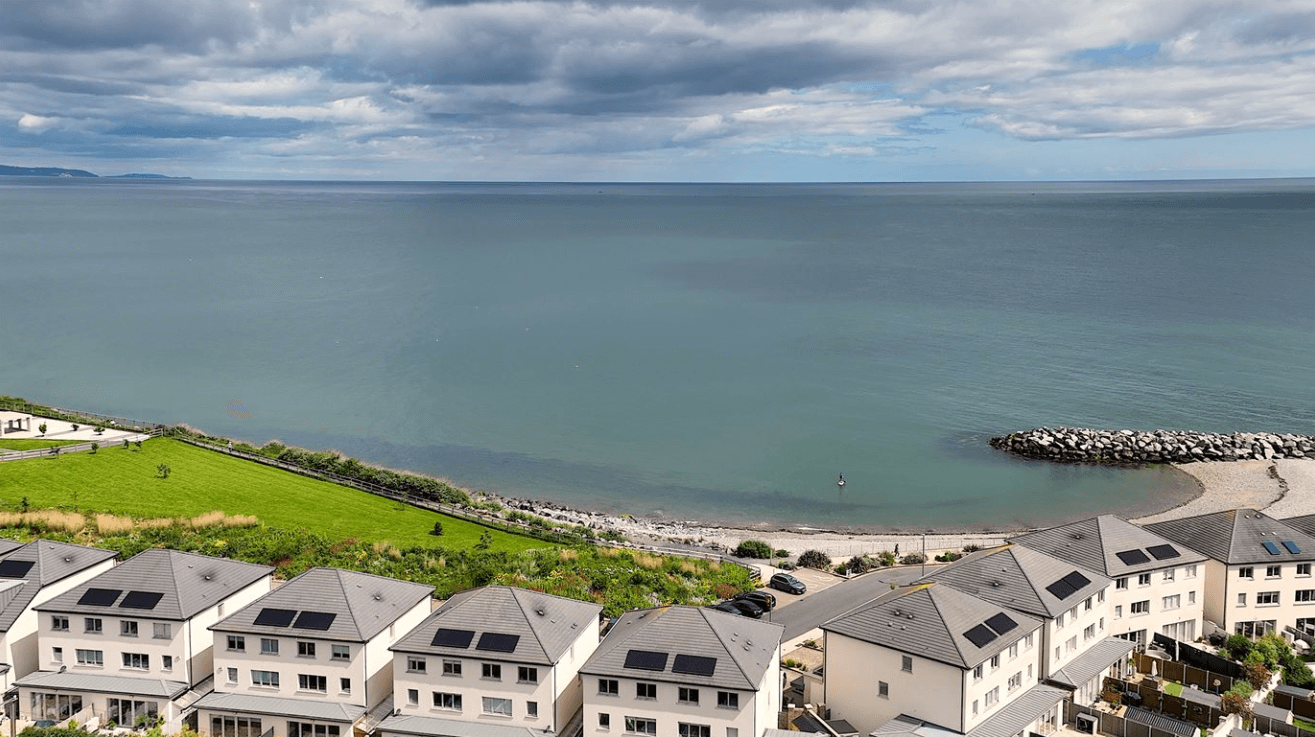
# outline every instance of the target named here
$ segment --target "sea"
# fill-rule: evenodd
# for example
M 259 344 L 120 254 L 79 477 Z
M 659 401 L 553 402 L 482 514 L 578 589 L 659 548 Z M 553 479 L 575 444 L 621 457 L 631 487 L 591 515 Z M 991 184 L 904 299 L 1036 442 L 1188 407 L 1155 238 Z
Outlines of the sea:
M 155 422 L 180 423 L 259 444 L 273 439 L 442 477 L 467 488 L 609 512 L 726 524 L 857 530 L 1000 529 L 1168 507 L 1193 495 L 1195 482 L 1175 469 L 1059 465 L 1012 458 L 988 447 L 989 437 L 1038 426 L 1315 433 L 1315 180 L 913 184 L 590 184 L 174 181 L 18 178 L 0 178 L 0 395 Z

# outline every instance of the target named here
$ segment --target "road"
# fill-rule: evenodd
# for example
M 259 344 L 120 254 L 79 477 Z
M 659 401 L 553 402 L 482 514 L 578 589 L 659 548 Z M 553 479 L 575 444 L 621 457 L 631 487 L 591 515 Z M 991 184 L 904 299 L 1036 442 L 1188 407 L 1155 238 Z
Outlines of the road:
M 818 590 L 785 605 L 785 601 L 796 597 L 788 593 L 774 592 L 781 605 L 770 614 L 771 621 L 785 625 L 782 641 L 786 642 L 796 638 L 819 626 L 823 623 L 890 590 L 891 584 L 906 585 L 923 576 L 921 566 L 901 566 L 889 569 L 883 569 Z M 939 565 L 927 565 L 928 574 Z

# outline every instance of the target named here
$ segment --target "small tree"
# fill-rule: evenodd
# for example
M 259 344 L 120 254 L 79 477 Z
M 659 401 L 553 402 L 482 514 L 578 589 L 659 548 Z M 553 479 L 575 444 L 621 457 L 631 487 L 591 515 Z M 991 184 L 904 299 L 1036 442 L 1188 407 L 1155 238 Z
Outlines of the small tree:
M 157 467 L 157 478 L 166 479 L 171 475 L 171 467 L 166 463 L 160 463 Z
M 142 448 L 142 442 L 140 439 L 135 441 L 135 446 L 138 451 Z
M 1263 662 L 1251 662 L 1246 665 L 1246 672 L 1247 680 L 1254 690 L 1264 688 L 1272 676 L 1272 673 Z
M 1238 633 L 1228 637 L 1223 648 L 1228 650 L 1229 656 L 1233 659 L 1241 662 L 1249 655 L 1255 645 L 1250 639 Z
M 490 531 L 486 529 L 481 535 L 478 543 L 474 547 L 479 550 L 488 550 L 492 543 L 492 536 Z
M 40 434 L 44 436 L 47 430 L 47 424 L 43 421 L 38 427 Z
M 439 536 L 443 535 L 443 525 L 441 521 L 435 521 L 433 528 L 430 534 L 435 536 Z
M 801 554 L 798 559 L 798 565 L 802 567 L 814 568 L 821 570 L 827 570 L 831 564 L 831 560 L 829 556 L 822 552 L 817 550 L 808 550 Z
M 736 557 L 759 559 L 764 559 L 772 557 L 773 549 L 765 542 L 757 540 L 746 540 L 739 543 L 733 553 Z
M 27 496 L 23 496 L 20 503 L 22 513 L 28 512 L 30 507 L 29 501 Z
M 97 423 L 94 428 L 95 434 L 100 435 L 104 433 L 105 427 L 104 423 Z
M 1253 711 L 1250 699 L 1253 689 L 1247 681 L 1240 680 L 1221 696 L 1221 710 L 1226 714 L 1240 714 L 1245 721 L 1251 718 Z
M 130 447 L 130 441 L 125 438 L 122 442 L 122 448 L 127 451 Z
M 72 429 L 75 433 L 76 432 L 80 429 L 80 425 L 76 423 L 72 423 Z
M 96 454 L 99 448 L 99 444 L 96 442 L 92 442 L 90 448 L 90 454 Z

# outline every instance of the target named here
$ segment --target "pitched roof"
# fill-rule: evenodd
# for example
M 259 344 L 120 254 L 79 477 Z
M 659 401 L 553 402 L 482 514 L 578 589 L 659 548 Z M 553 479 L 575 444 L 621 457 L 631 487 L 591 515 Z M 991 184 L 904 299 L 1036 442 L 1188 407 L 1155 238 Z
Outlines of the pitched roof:
M 24 544 L 11 539 L 0 538 L 0 556 L 18 549 L 24 546 Z
M 0 632 L 7 632 L 18 618 L 28 607 L 42 587 L 57 582 L 86 569 L 118 556 L 115 551 L 39 539 L 13 550 L 3 558 L 3 562 L 30 563 L 30 567 L 19 565 L 0 566 L 0 574 L 6 573 L 5 567 L 18 576 L 0 575 L 0 615 Z
M 752 691 L 756 691 L 766 671 L 776 660 L 784 626 L 705 608 L 684 605 L 627 612 L 619 619 L 580 671 L 584 674 L 631 678 Z M 662 653 L 664 661 L 662 669 L 626 667 L 631 651 Z M 709 676 L 675 670 L 680 656 L 713 659 Z M 780 687 L 769 683 L 768 688 Z
M 293 717 L 338 722 L 352 723 L 366 711 L 364 707 L 317 699 L 298 699 L 239 693 L 227 693 L 211 692 L 193 704 L 194 708 L 230 712 Z
M 189 687 L 186 682 L 95 673 L 37 671 L 21 678 L 13 685 L 20 686 L 61 690 L 149 696 L 172 699 L 187 691 Z
M 1287 523 L 1254 510 L 1244 508 L 1149 524 L 1146 529 L 1227 564 L 1276 563 L 1299 561 L 1315 561 L 1315 537 L 1303 531 L 1297 519 Z M 1284 545 L 1285 541 L 1293 543 L 1300 553 L 1293 553 Z M 1266 547 L 1266 542 L 1279 552 L 1273 554 Z
M 478 650 L 481 658 L 548 665 L 554 665 L 581 634 L 591 627 L 597 628 L 602 607 L 595 604 L 508 586 L 486 586 L 457 593 L 418 626 L 389 649 L 396 651 L 442 655 L 469 655 L 471 645 L 477 646 L 484 634 L 514 635 L 518 638 L 510 651 Z M 435 635 L 439 629 L 473 632 L 472 641 L 464 647 L 434 645 Z
M 1058 670 L 1051 676 L 1050 680 L 1074 690 L 1080 689 L 1094 678 L 1114 664 L 1127 657 L 1136 646 L 1134 641 L 1110 636 L 1094 644 L 1090 648 Z
M 964 734 L 903 714 L 896 716 L 870 733 L 872 737 L 1013 737 L 1067 697 L 1067 691 L 1038 683 L 1007 704 L 976 727 Z
M 186 620 L 274 572 L 272 567 L 166 549 L 148 549 L 110 570 L 39 606 L 36 610 L 85 614 L 130 613 L 145 619 Z M 114 604 L 128 596 L 116 594 L 108 604 L 78 603 L 91 588 L 112 592 L 136 592 L 161 595 L 152 608 L 124 608 L 122 603 Z
M 1176 719 L 1140 707 L 1128 706 L 1125 712 L 1125 719 L 1157 729 L 1174 733 L 1183 737 L 1193 737 L 1199 733 L 1199 729 L 1195 724 Z
M 942 584 L 924 583 L 893 590 L 822 625 L 824 630 L 967 669 L 973 668 L 1042 626 L 1039 620 L 1014 612 L 1008 612 L 1000 606 Z M 996 633 L 985 623 L 1002 615 L 1008 617 L 1016 626 L 1002 633 Z M 977 645 L 969 632 L 982 625 L 984 637 L 977 638 Z
M 1109 585 L 1110 579 L 1093 571 L 1076 567 L 1073 563 L 1018 545 L 1007 544 L 1000 547 L 973 553 L 928 576 L 923 580 L 939 582 L 999 605 L 1039 617 L 1056 617 Z M 1076 578 L 1068 579 L 1082 585 L 1066 587 L 1055 585 L 1062 580 L 1075 574 Z
M 1205 561 L 1208 557 L 1191 549 L 1174 547 L 1170 540 L 1114 515 L 1104 515 L 1011 538 L 1010 542 L 1037 550 L 1107 576 L 1114 578 L 1175 566 Z
M 210 628 L 217 631 L 275 635 L 295 635 L 310 638 L 365 643 L 422 601 L 431 597 L 435 587 L 385 577 L 333 568 L 313 568 L 288 581 Z M 275 624 L 257 623 L 266 608 L 292 613 L 286 622 Z

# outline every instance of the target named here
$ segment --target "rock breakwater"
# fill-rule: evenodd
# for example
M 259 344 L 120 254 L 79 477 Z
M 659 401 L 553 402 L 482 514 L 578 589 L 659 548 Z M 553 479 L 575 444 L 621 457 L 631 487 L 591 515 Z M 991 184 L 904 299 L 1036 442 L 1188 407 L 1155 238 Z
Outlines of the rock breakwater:
M 1227 434 L 1163 430 L 1149 431 L 1043 427 L 989 439 L 992 447 L 1029 458 L 1060 462 L 1121 464 L 1134 463 L 1181 463 L 1286 458 L 1305 458 L 1315 455 L 1315 436 L 1265 433 L 1237 433 Z

